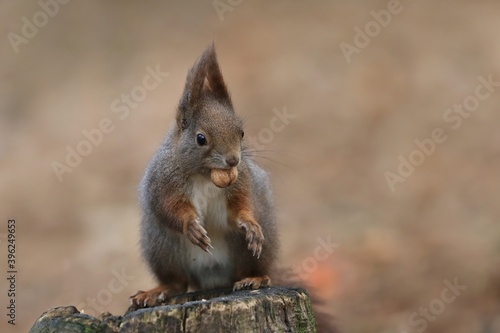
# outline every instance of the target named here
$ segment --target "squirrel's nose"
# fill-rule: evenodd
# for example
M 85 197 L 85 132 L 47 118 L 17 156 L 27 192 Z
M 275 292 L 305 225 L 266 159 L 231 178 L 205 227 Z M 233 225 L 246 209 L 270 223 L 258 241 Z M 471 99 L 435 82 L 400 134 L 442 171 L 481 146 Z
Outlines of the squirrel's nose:
M 227 166 L 233 167 L 237 166 L 239 163 L 239 158 L 236 156 L 233 156 L 226 158 L 226 163 L 229 165 Z

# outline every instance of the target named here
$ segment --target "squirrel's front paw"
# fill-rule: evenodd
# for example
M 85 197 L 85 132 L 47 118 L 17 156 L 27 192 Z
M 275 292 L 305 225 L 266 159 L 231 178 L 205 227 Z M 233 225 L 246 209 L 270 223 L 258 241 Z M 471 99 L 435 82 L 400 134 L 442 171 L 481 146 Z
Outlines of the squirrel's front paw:
M 185 234 L 193 244 L 198 246 L 206 252 L 211 253 L 208 248 L 213 248 L 211 244 L 211 240 L 208 236 L 207 232 L 200 224 L 198 219 L 192 220 L 188 222 L 184 230 Z
M 264 236 L 262 230 L 260 226 L 257 222 L 253 221 L 239 220 L 237 223 L 238 227 L 246 234 L 246 240 L 248 243 L 248 249 L 253 252 L 253 255 L 259 258 L 262 250 L 262 245 L 264 241 Z

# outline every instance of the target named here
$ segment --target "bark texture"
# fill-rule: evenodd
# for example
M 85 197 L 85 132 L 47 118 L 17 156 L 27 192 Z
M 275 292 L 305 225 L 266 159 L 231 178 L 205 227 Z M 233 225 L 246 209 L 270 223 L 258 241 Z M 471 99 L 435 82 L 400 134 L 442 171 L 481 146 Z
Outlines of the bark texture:
M 229 290 L 217 290 L 192 293 L 171 297 L 160 305 L 151 308 L 137 309 L 131 306 L 124 316 L 114 316 L 108 313 L 103 313 L 98 318 L 80 313 L 74 306 L 56 307 L 42 314 L 31 329 L 29 333 L 104 333 L 147 332 L 243 332 L 316 332 L 316 324 L 309 296 L 305 290 L 296 288 L 272 287 L 258 290 L 233 292 Z

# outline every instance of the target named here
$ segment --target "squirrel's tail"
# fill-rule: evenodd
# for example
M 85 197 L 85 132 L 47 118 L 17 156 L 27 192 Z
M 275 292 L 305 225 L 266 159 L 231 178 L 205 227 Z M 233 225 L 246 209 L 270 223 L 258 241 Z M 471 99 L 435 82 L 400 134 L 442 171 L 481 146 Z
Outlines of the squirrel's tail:
M 336 324 L 335 324 L 333 315 L 323 310 L 324 306 L 324 301 L 320 298 L 314 293 L 310 293 L 311 301 L 313 305 L 313 309 L 315 313 L 317 329 L 317 333 L 340 333 L 340 331 Z
M 308 287 L 306 282 L 299 279 L 292 274 L 286 269 L 279 269 L 271 274 L 271 280 L 273 285 L 301 288 L 307 290 L 309 294 L 315 315 L 317 332 L 320 333 L 340 333 L 339 329 L 335 323 L 334 316 L 325 310 L 325 301 L 320 298 L 314 288 Z

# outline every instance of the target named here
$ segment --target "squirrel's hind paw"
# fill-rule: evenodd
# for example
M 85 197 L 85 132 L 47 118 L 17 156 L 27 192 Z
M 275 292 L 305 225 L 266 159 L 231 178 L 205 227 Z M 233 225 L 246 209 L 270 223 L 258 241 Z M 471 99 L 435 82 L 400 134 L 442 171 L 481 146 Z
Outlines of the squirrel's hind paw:
M 165 286 L 159 286 L 155 288 L 148 291 L 139 291 L 135 294 L 129 297 L 131 304 L 136 306 L 140 308 L 151 307 L 155 306 L 164 301 L 165 301 L 168 296 L 172 294 L 171 290 Z
M 269 276 L 267 275 L 262 276 L 264 277 L 252 277 L 246 278 L 235 283 L 234 282 L 233 291 L 242 290 L 253 289 L 257 289 L 265 287 L 269 287 L 271 284 L 271 280 Z

